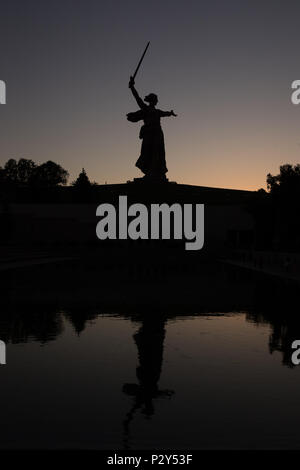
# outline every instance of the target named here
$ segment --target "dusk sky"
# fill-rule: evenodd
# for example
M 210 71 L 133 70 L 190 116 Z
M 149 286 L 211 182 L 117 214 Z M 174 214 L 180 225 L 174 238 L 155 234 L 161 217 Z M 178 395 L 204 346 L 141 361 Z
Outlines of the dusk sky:
M 143 175 L 134 165 L 139 155 L 141 141 L 138 137 L 140 124 L 126 121 L 126 113 L 138 109 L 128 87 L 129 77 L 133 72 L 147 42 L 151 44 L 136 80 L 136 87 L 142 97 L 151 92 L 158 93 L 160 110 L 175 110 L 179 117 L 164 118 L 162 122 L 165 135 L 168 178 L 179 183 L 228 188 L 253 189 L 264 187 L 267 172 L 278 173 L 280 163 L 300 163 L 300 107 L 291 103 L 291 83 L 300 77 L 300 3 L 296 0 L 208 0 L 121 1 L 117 0 L 54 0 L 50 2 L 33 0 L 2 0 L 0 6 L 0 43 L 1 53 L 0 78 L 7 84 L 7 105 L 0 105 L 1 136 L 0 145 L 0 166 L 10 158 L 29 158 L 40 163 L 50 159 L 60 164 L 70 172 L 70 182 L 75 179 L 83 166 L 92 181 L 118 183 Z

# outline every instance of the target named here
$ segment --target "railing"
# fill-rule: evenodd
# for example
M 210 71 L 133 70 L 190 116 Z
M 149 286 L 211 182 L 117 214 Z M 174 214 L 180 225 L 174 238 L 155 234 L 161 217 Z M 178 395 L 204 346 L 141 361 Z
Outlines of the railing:
M 291 277 L 300 277 L 300 253 L 272 252 L 265 251 L 245 250 L 237 249 L 235 250 L 231 250 L 228 254 L 227 259 L 249 268 L 277 274 L 291 275 Z

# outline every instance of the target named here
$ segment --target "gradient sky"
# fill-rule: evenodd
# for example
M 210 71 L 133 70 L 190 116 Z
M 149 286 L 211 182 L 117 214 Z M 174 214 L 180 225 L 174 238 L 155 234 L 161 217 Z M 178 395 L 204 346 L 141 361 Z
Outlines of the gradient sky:
M 300 77 L 300 2 L 296 0 L 159 0 L 104 0 L 53 0 L 49 2 L 37 0 L 0 0 L 0 78 L 7 83 L 7 104 L 0 106 L 1 137 L 0 144 L 0 166 L 10 158 L 30 158 L 39 163 L 52 159 L 70 171 L 71 182 L 84 166 L 91 180 L 101 183 L 119 183 L 142 175 L 134 165 L 139 155 L 140 143 L 138 136 L 140 123 L 134 124 L 126 121 L 126 113 L 138 109 L 127 87 L 130 77 L 148 40 L 151 44 L 136 80 L 136 87 L 142 96 L 152 91 L 159 95 L 159 109 L 177 111 L 178 118 L 164 118 L 163 123 L 169 179 L 181 183 L 244 189 L 257 189 L 264 186 L 267 172 L 278 173 L 280 163 L 300 163 L 300 107 L 291 103 L 291 83 Z

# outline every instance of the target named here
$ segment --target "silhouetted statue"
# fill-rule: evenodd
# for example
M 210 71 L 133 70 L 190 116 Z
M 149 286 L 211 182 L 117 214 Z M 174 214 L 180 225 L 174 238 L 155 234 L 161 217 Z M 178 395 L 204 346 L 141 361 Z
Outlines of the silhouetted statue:
M 134 86 L 135 82 L 133 77 L 130 77 L 129 87 L 140 108 L 138 112 L 127 113 L 127 119 L 132 122 L 137 122 L 143 119 L 144 123 L 141 129 L 139 136 L 142 140 L 141 153 L 135 165 L 144 173 L 146 178 L 157 179 L 166 179 L 165 175 L 167 171 L 165 155 L 164 135 L 160 123 L 160 117 L 175 116 L 177 115 L 172 111 L 161 111 L 155 107 L 158 101 L 157 95 L 153 93 L 148 94 L 143 101 L 140 97 Z

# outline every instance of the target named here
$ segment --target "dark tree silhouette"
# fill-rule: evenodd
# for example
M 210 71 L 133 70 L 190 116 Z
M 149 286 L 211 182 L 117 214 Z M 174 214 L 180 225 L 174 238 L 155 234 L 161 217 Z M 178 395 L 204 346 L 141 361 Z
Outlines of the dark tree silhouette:
M 30 180 L 34 174 L 36 170 L 37 166 L 32 160 L 28 159 L 21 158 L 18 162 L 17 165 L 17 171 L 18 183 L 23 184 L 25 185 L 29 183 Z
M 267 187 L 270 193 L 275 196 L 279 196 L 281 198 L 291 198 L 293 199 L 300 196 L 300 163 L 294 166 L 290 164 L 285 164 L 280 167 L 280 174 L 273 176 L 270 172 L 267 176 Z
M 18 162 L 14 159 L 9 159 L 6 163 L 3 169 L 0 169 L 0 181 L 19 186 L 30 186 L 53 187 L 61 184 L 65 185 L 69 176 L 68 172 L 55 162 L 49 161 L 40 165 L 38 165 L 30 159 L 21 158 Z
M 72 182 L 73 189 L 72 192 L 73 196 L 73 201 L 76 202 L 90 202 L 93 196 L 93 188 L 95 184 L 90 182 L 90 181 L 83 167 L 82 170 L 76 180 Z
M 14 159 L 10 159 L 5 163 L 4 170 L 4 178 L 9 181 L 13 182 L 17 182 L 17 161 Z
M 0 169 L 0 184 L 4 182 L 6 180 L 6 176 L 5 171 L 1 166 Z
M 77 188 L 78 189 L 83 189 L 90 188 L 92 184 L 91 183 L 88 177 L 84 168 L 82 168 L 82 170 L 78 177 L 75 181 L 72 182 L 73 187 Z
M 6 163 L 4 167 L 4 178 L 9 182 L 17 184 L 26 185 L 32 177 L 37 167 L 37 166 L 33 161 L 29 159 L 21 158 L 18 162 L 14 159 L 9 159 Z
M 298 215 L 300 208 L 300 164 L 293 165 L 289 164 L 280 165 L 280 173 L 276 175 L 267 174 L 267 187 L 271 197 L 273 224 L 273 235 L 278 239 L 278 248 L 283 251 L 300 251 L 300 245 L 299 237 L 300 223 Z
M 58 164 L 52 161 L 48 161 L 40 165 L 36 168 L 29 182 L 32 186 L 38 187 L 49 188 L 53 188 L 59 185 L 66 185 L 69 175 L 67 171 Z

